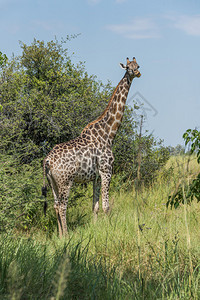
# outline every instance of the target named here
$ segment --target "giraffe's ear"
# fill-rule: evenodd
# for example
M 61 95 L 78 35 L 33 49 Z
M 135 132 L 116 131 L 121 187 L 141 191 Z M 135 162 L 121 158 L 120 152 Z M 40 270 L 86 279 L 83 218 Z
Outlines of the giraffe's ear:
M 126 65 L 125 65 L 122 63 L 120 63 L 120 67 L 123 69 L 126 69 Z

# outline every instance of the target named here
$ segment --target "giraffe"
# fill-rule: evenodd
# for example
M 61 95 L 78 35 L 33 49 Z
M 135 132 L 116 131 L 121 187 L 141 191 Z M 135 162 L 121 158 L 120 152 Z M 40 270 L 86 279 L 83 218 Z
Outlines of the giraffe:
M 120 66 L 127 71 L 115 89 L 106 108 L 100 116 L 86 126 L 78 137 L 70 141 L 56 145 L 46 157 L 43 163 L 43 184 L 42 193 L 46 198 L 46 193 L 45 174 L 52 191 L 54 198 L 54 207 L 56 212 L 60 237 L 67 235 L 66 212 L 68 199 L 71 186 L 73 182 L 84 183 L 89 181 L 93 181 L 93 207 L 94 217 L 96 220 L 99 209 L 100 188 L 102 197 L 102 207 L 104 212 L 108 214 L 109 208 L 109 188 L 112 172 L 112 167 L 114 159 L 111 147 L 115 136 L 120 126 L 125 108 L 125 104 L 133 78 L 141 76 L 135 56 L 131 62 L 127 57 L 127 65 L 120 63 Z

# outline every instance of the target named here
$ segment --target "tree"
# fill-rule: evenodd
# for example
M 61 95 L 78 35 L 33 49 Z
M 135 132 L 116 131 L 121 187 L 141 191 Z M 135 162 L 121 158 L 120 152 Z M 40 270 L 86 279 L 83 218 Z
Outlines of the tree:
M 0 125 L 2 141 L 1 147 L 10 153 L 17 152 L 21 157 L 22 162 L 29 162 L 33 159 L 41 157 L 51 149 L 53 145 L 69 140 L 77 136 L 85 125 L 90 121 L 98 116 L 103 109 L 112 89 L 110 84 L 104 85 L 96 80 L 94 76 L 89 76 L 85 70 L 84 66 L 81 62 L 75 67 L 67 55 L 67 50 L 62 47 L 57 40 L 49 42 L 46 44 L 42 41 L 34 40 L 30 47 L 21 43 L 22 51 L 22 55 L 12 60 L 4 70 L 1 77 L 0 94 L 0 100 L 3 106 L 2 113 L 2 121 Z
M 174 147 L 170 146 L 168 147 L 170 154 L 171 155 L 178 156 L 176 155 L 181 155 L 185 153 L 185 149 L 182 145 L 178 144 L 178 145 Z
M 199 203 L 200 199 L 200 172 L 195 179 L 194 179 L 188 184 L 185 187 L 179 186 L 178 190 L 171 196 L 169 196 L 167 203 L 167 207 L 170 206 L 176 208 L 181 204 L 190 204 L 195 198 Z M 185 141 L 185 145 L 186 147 L 189 143 L 190 145 L 190 154 L 191 154 L 195 153 L 197 157 L 197 161 L 200 165 L 200 132 L 196 129 L 193 130 L 189 129 L 183 134 L 183 137 Z

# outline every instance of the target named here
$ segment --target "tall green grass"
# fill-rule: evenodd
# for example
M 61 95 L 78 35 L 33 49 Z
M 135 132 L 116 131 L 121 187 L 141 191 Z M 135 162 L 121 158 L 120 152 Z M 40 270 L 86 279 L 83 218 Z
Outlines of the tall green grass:
M 41 231 L 23 234 L 14 231 L 1 235 L 0 246 L 0 299 L 200 299 L 200 248 L 199 244 L 200 234 L 200 205 L 194 202 L 190 206 L 182 205 L 176 210 L 166 209 L 166 203 L 169 196 L 177 186 L 188 180 L 198 172 L 198 166 L 194 160 L 188 161 L 187 157 L 177 157 L 171 159 L 166 168 L 160 172 L 157 181 L 151 186 L 147 188 L 141 188 L 138 192 L 134 187 L 128 191 L 122 186 L 117 190 L 115 181 L 111 187 L 111 214 L 107 216 L 100 212 L 98 220 L 94 224 L 91 212 L 91 199 L 82 201 L 81 205 L 69 207 L 67 215 L 69 225 L 69 238 L 58 240 L 56 231 L 52 234 Z M 91 198 L 91 190 L 90 185 L 87 192 L 87 197 Z M 79 222 L 75 223 L 76 216 L 80 218 Z

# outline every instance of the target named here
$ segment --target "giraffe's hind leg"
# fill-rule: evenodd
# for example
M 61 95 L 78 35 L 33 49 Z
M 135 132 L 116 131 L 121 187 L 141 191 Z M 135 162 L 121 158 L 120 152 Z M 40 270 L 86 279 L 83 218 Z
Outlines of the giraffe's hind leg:
M 54 207 L 56 214 L 58 224 L 59 236 L 61 238 L 63 234 L 62 227 L 61 218 L 60 217 L 59 210 L 59 206 L 57 201 L 55 201 Z
M 58 180 L 58 178 L 55 178 L 52 173 L 48 172 L 47 177 L 48 180 L 51 186 L 54 198 L 54 207 L 56 214 L 58 224 L 59 236 L 62 237 L 62 236 L 67 234 L 66 214 L 67 205 L 70 189 L 72 185 L 73 181 L 69 181 L 68 183 L 61 181 Z
M 61 237 L 62 235 L 62 228 L 61 219 L 59 213 L 59 194 L 58 187 L 56 183 L 56 181 L 52 175 L 49 169 L 47 171 L 47 178 L 52 190 L 53 195 L 54 199 L 54 208 L 55 210 L 58 223 L 59 236 Z
M 63 186 L 59 188 L 59 195 L 58 200 L 55 206 L 54 206 L 56 211 L 58 223 L 59 233 L 59 237 L 66 236 L 68 232 L 67 228 L 66 219 L 66 212 L 68 200 L 70 189 L 73 183 L 73 181 L 69 181 L 66 185 L 66 183 L 62 185 Z

